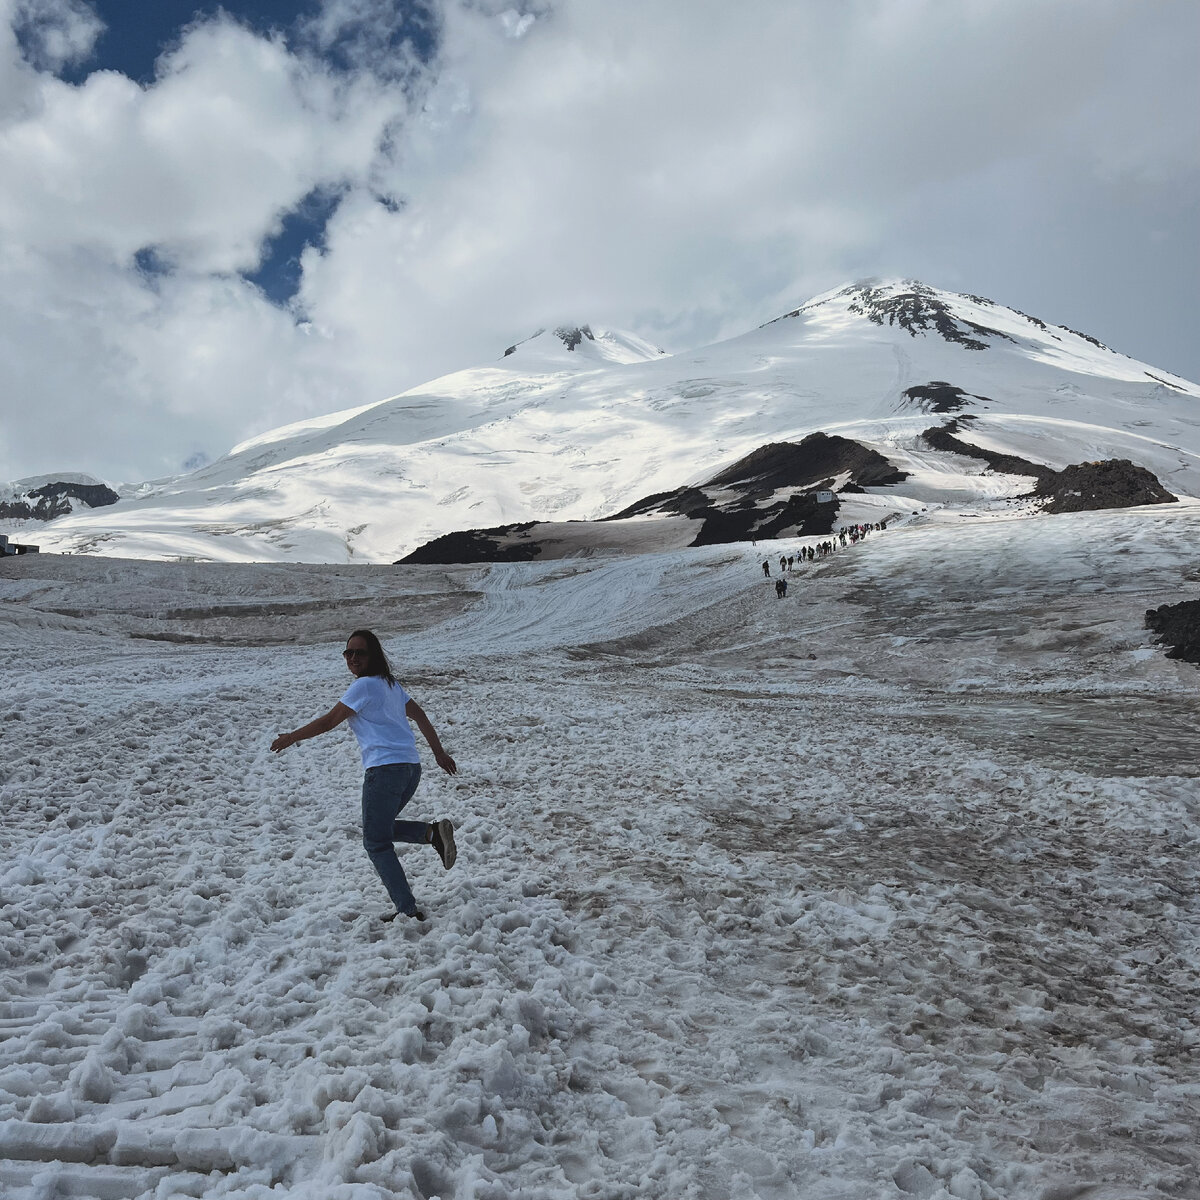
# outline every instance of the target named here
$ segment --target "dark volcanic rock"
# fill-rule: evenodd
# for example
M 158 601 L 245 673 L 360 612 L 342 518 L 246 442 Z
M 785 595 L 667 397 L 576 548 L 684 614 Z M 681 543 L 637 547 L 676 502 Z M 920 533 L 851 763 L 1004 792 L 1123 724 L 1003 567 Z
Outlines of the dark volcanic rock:
M 832 491 L 835 478 L 849 475 L 841 490 L 856 491 L 899 483 L 908 477 L 885 457 L 851 439 L 814 432 L 798 443 L 772 443 L 759 448 L 702 484 L 649 495 L 602 521 L 616 522 L 639 516 L 683 516 L 702 523 L 691 545 L 698 546 L 797 535 L 817 535 L 831 533 L 840 505 L 836 495 L 819 501 L 818 492 Z M 453 533 L 425 544 L 400 561 L 406 563 L 452 563 L 529 560 L 541 552 L 536 533 L 523 542 L 519 536 L 541 522 Z M 793 494 L 775 498 L 777 492 L 793 490 Z M 545 523 L 545 536 L 549 536 L 553 523 Z
M 784 487 L 817 487 L 830 484 L 837 475 L 849 472 L 852 482 L 861 486 L 886 486 L 902 482 L 908 475 L 896 469 L 887 458 L 853 440 L 817 432 L 807 436 L 799 443 L 774 443 L 765 445 L 708 480 L 703 486 L 707 488 L 736 488 L 756 500 Z
M 908 280 L 901 291 L 875 285 L 875 281 L 862 281 L 844 289 L 838 295 L 853 297 L 847 306 L 848 310 L 862 315 L 877 325 L 887 324 L 903 328 L 913 337 L 933 331 L 948 341 L 972 350 L 988 349 L 986 338 L 1014 339 L 1004 332 L 954 315 L 949 307 L 932 288 L 917 281 Z M 796 317 L 809 310 L 806 305 L 774 320 L 783 320 Z M 991 301 L 981 297 L 965 297 L 983 305 L 992 305 Z
M 1177 502 L 1177 498 L 1166 490 L 1152 472 L 1127 460 L 1110 460 L 1070 465 L 1060 471 L 1016 456 L 987 450 L 958 439 L 954 434 L 970 416 L 957 418 L 944 426 L 927 429 L 920 435 L 930 447 L 936 450 L 956 453 L 984 461 L 990 469 L 1001 473 L 1033 476 L 1037 481 L 1031 496 L 1044 500 L 1043 511 L 1051 514 Z
M 989 468 L 1000 473 L 1031 476 L 1039 480 L 1057 474 L 1052 468 L 1012 455 L 991 451 L 960 440 L 953 435 L 962 427 L 960 423 L 971 418 L 962 417 L 943 426 L 927 429 L 920 435 L 930 447 L 939 451 L 955 453 L 984 461 Z
M 44 515 L 39 516 L 37 509 L 26 501 L 0 502 L 0 519 L 18 520 L 39 519 L 51 519 Z M 60 512 L 53 515 L 62 515 Z
M 1167 605 L 1145 611 L 1145 626 L 1159 636 L 1155 639 L 1160 643 L 1172 647 L 1167 652 L 1167 657 L 1200 664 L 1200 599 Z
M 750 505 L 723 510 L 714 508 L 704 515 L 704 523 L 691 545 L 701 546 L 759 539 L 773 539 L 786 531 L 790 535 L 810 536 L 831 533 L 840 504 L 836 496 L 823 503 L 818 502 L 816 493 L 811 491 L 794 495 L 785 501 L 761 508 Z
M 785 532 L 803 536 L 830 533 L 841 503 L 836 498 L 818 503 L 817 491 L 831 490 L 838 475 L 850 475 L 850 480 L 840 490 L 861 492 L 865 487 L 892 485 L 908 478 L 885 457 L 853 440 L 817 432 L 796 443 L 770 443 L 759 448 L 698 486 L 645 497 L 606 520 L 657 514 L 679 514 L 704 522 L 692 545 L 720 544 L 757 538 L 771 539 Z M 804 488 L 787 498 L 766 503 L 778 490 Z
M 599 519 L 603 521 L 615 521 L 652 513 L 660 513 L 693 517 L 702 516 L 712 509 L 712 502 L 706 492 L 697 487 L 684 487 L 668 492 L 657 493 L 643 498 L 619 512 Z
M 1187 394 L 1184 388 L 1168 380 L 1162 378 L 1149 371 L 1145 371 L 1144 374 L 1153 381 L 1169 388 L 1180 394 Z
M 1098 339 L 1093 336 L 1071 328 L 1066 326 L 1058 326 L 1067 332 L 1079 337 L 1098 348 L 1104 350 L 1111 352 L 1111 348 Z
M 555 330 L 555 334 L 560 338 L 567 350 L 572 351 L 586 338 L 595 341 L 594 334 L 588 325 L 572 327 L 560 327 Z
M 116 492 L 102 484 L 84 484 L 64 482 L 52 482 L 30 490 L 24 499 L 0 503 L 0 518 L 50 520 L 72 512 L 71 499 L 76 499 L 92 508 L 106 506 L 116 503 L 119 498 Z
M 612 520 L 656 513 L 675 513 L 699 518 L 717 510 L 754 505 L 783 488 L 830 489 L 837 475 L 848 474 L 851 480 L 843 489 L 893 485 L 908 478 L 883 456 L 851 439 L 819 432 L 809 435 L 797 443 L 773 443 L 764 445 L 698 486 L 647 496 L 606 519 Z M 731 501 L 712 496 L 714 491 L 731 491 L 739 494 Z
M 1054 513 L 1095 510 L 1177 502 L 1177 498 L 1166 490 L 1152 472 L 1127 460 L 1106 460 L 1072 465 L 1041 477 L 1033 494 L 1048 499 L 1043 511 Z
M 927 384 L 907 388 L 903 394 L 905 400 L 917 406 L 922 411 L 932 413 L 946 413 L 958 411 L 966 407 L 971 398 L 990 403 L 989 397 L 971 395 L 944 381 L 932 381 Z
M 455 564 L 479 562 L 506 562 L 529 561 L 541 554 L 541 547 L 534 541 L 520 541 L 521 535 L 531 529 L 536 522 L 526 522 L 479 530 L 457 531 L 442 536 L 420 546 L 402 559 L 396 560 L 396 564 Z M 504 545 L 505 539 L 518 539 Z
M 899 325 L 913 336 L 930 331 L 937 332 L 947 341 L 971 350 L 986 350 L 989 344 L 979 338 L 1000 338 L 1007 341 L 1014 340 L 1003 332 L 956 316 L 931 288 L 916 281 L 908 281 L 908 290 L 895 292 L 865 284 L 856 285 L 857 299 L 848 305 L 850 311 L 860 313 L 876 324 Z

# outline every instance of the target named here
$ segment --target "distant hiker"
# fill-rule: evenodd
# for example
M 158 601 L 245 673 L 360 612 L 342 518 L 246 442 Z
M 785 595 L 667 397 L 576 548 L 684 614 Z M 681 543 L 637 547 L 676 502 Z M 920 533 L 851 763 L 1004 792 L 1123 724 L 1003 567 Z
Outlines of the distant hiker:
M 781 599 L 785 597 L 787 592 L 787 580 L 782 578 L 775 581 L 775 587 L 777 598 Z
M 762 567 L 764 576 L 769 577 L 771 572 L 770 571 L 770 567 L 769 560 L 763 560 Z
M 419 755 L 409 719 L 416 723 L 442 769 L 453 776 L 457 770 L 454 759 L 447 754 L 426 714 L 394 678 L 388 660 L 375 633 L 358 629 L 349 636 L 343 656 L 355 680 L 329 712 L 299 728 L 276 738 L 269 749 L 277 753 L 297 742 L 325 734 L 348 720 L 359 746 L 365 771 L 362 792 L 363 845 L 397 910 L 383 918 L 389 921 L 402 914 L 423 920 L 392 843 L 432 844 L 447 870 L 457 858 L 453 825 L 447 818 L 430 823 L 397 820 L 397 816 L 414 794 L 421 776 Z

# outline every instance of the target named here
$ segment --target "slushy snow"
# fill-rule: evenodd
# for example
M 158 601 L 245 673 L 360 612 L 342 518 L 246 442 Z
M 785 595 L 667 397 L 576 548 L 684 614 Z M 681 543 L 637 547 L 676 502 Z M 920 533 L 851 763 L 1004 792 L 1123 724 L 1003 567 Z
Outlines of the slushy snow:
M 1200 571 L 1196 501 L 1156 508 L 1019 519 L 995 515 L 897 526 L 795 572 L 781 601 L 758 564 L 802 543 L 708 547 L 633 558 L 449 568 L 154 563 L 39 555 L 0 564 L 0 633 L 6 646 L 0 832 L 0 1192 L 10 1200 L 62 1197 L 261 1200 L 571 1200 L 602 1197 L 995 1200 L 1200 1196 L 1197 668 L 1166 659 L 1141 625 L 1144 609 L 1192 596 Z M 428 924 L 379 922 L 389 904 L 360 844 L 358 753 L 345 729 L 271 756 L 271 738 L 330 707 L 346 685 L 342 640 L 357 625 L 374 626 L 461 769 L 454 779 L 428 768 L 406 817 L 455 821 L 460 859 L 447 873 L 427 846 L 399 851 Z

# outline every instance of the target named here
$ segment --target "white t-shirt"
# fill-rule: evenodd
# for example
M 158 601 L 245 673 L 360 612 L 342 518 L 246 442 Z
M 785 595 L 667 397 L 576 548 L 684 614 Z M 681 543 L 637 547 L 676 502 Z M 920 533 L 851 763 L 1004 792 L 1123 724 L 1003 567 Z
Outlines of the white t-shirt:
M 405 713 L 405 708 L 410 698 L 400 683 L 393 686 L 380 676 L 363 676 L 355 680 L 341 697 L 341 703 L 354 711 L 347 721 L 358 742 L 364 768 L 399 763 L 416 763 L 420 761 L 414 735 Z

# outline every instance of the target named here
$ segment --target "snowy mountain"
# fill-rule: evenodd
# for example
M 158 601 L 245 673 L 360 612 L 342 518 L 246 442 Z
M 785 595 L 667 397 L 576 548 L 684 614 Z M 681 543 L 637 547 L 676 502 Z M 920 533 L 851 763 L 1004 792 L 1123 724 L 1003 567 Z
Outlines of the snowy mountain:
M 35 522 L 52 520 L 75 511 L 85 511 L 114 504 L 119 498 L 118 494 L 99 480 L 89 475 L 78 473 L 61 473 L 25 478 L 0 487 L 0 518 L 6 521 Z
M 1110 350 L 1095 339 L 977 297 L 942 292 L 914 281 L 864 281 L 831 291 L 744 335 L 688 353 L 668 355 L 633 335 L 570 323 L 513 344 L 492 364 L 454 373 L 384 401 L 279 428 L 243 442 L 222 459 L 99 512 L 73 513 L 38 531 L 42 549 L 135 557 L 345 562 L 392 561 L 447 533 L 524 522 L 598 522 L 647 498 L 704 482 L 767 444 L 800 443 L 815 432 L 847 439 L 886 460 L 899 481 L 842 494 L 839 520 L 917 519 L 993 511 L 1032 491 L 1037 472 L 1015 461 L 1053 470 L 1102 459 L 1121 459 L 1149 471 L 1172 496 L 1200 496 L 1200 386 Z M 694 532 L 686 518 L 646 513 L 636 522 L 643 549 L 689 544 Z M 958 445 L 939 449 L 926 434 L 940 429 Z M 629 532 L 605 534 L 628 550 Z

